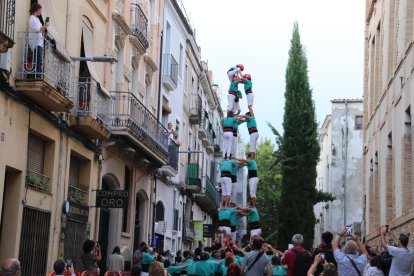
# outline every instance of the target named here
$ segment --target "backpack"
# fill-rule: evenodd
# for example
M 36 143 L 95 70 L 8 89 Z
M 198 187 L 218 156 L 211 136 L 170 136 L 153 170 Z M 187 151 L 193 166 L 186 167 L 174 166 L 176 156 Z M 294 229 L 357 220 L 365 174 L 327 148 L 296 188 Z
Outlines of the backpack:
M 296 255 L 295 263 L 294 265 L 293 276 L 306 276 L 309 269 L 313 262 L 312 256 L 308 251 L 302 252 L 298 251 L 295 249 L 290 250 Z

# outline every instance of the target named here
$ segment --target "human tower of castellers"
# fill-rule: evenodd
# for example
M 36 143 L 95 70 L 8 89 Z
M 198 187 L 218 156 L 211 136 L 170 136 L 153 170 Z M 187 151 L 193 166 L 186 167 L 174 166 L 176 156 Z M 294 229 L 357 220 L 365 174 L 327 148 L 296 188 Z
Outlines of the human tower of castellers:
M 221 199 L 221 205 L 218 212 L 219 222 L 219 230 L 221 234 L 221 240 L 223 244 L 231 242 L 238 242 L 238 237 L 236 227 L 240 218 L 246 215 L 250 232 L 250 237 L 260 236 L 261 232 L 259 218 L 259 214 L 256 208 L 256 192 L 259 181 L 257 173 L 257 165 L 255 160 L 256 144 L 259 137 L 255 118 L 253 110 L 253 105 L 254 95 L 252 89 L 252 82 L 250 74 L 242 74 L 244 67 L 241 63 L 236 66 L 231 68 L 227 73 L 229 79 L 231 83 L 228 95 L 227 117 L 222 119 L 223 135 L 223 148 L 224 160 L 220 163 L 221 179 L 221 188 L 222 192 Z M 236 207 L 237 179 L 238 170 L 243 166 L 247 166 L 248 171 L 250 202 L 250 208 Z M 247 159 L 236 159 L 237 146 L 238 142 L 237 136 L 238 132 L 238 127 L 245 122 L 250 136 L 250 152 Z M 240 115 L 241 111 L 239 102 L 242 97 L 242 93 L 239 89 L 239 84 L 243 84 L 249 111 L 244 115 Z

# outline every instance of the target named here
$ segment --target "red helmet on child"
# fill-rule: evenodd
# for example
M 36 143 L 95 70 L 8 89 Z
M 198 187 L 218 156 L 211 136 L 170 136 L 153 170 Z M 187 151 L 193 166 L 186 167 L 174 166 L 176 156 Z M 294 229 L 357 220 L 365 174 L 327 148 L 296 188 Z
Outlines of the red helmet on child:
M 251 80 L 251 75 L 249 74 L 245 74 L 244 73 L 243 78 L 245 78 L 249 80 Z
M 240 64 L 235 65 L 241 69 L 242 72 L 244 70 L 244 66 L 241 64 Z

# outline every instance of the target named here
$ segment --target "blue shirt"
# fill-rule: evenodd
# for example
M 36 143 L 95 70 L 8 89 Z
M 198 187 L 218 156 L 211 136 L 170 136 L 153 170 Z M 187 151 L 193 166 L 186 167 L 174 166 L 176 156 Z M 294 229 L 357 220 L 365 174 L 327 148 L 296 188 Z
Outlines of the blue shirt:
M 345 254 L 338 249 L 337 248 L 334 252 L 334 257 L 337 263 L 338 273 L 340 275 L 354 276 L 358 276 L 358 274 L 353 266 L 351 262 L 348 258 L 352 259 L 362 274 L 363 271 L 368 262 L 367 258 L 365 254 L 363 254 L 359 256 L 351 254 Z

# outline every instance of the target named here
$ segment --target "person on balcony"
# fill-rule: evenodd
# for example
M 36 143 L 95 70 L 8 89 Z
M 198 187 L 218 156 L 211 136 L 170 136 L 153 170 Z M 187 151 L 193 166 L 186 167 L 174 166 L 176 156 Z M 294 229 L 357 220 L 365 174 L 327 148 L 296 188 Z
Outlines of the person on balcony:
M 43 61 L 43 53 L 44 43 L 43 34 L 47 29 L 50 23 L 46 22 L 43 26 L 39 18 L 42 14 L 42 7 L 39 3 L 35 3 L 31 5 L 30 11 L 29 26 L 29 46 L 32 53 L 32 62 L 35 66 L 35 78 L 41 78 L 42 69 Z

